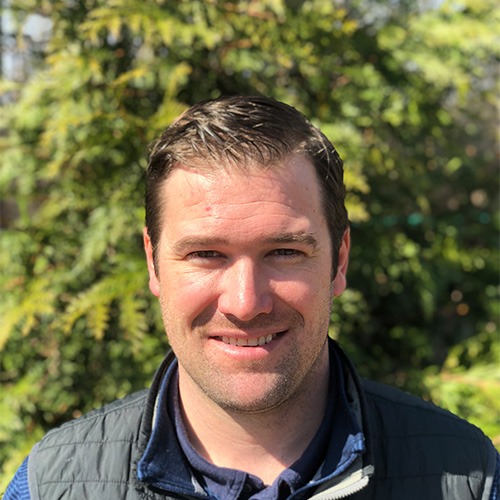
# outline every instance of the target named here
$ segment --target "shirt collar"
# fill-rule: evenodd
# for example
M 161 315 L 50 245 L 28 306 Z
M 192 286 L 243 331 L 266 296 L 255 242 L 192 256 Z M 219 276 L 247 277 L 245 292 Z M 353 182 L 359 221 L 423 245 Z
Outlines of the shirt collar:
M 192 469 L 196 471 L 205 487 L 210 494 L 218 498 L 238 498 L 245 489 L 245 498 L 249 498 L 249 492 L 254 492 L 253 499 L 270 499 L 279 497 L 279 492 L 286 491 L 290 493 L 294 492 L 312 478 L 323 461 L 326 451 L 335 409 L 335 397 L 329 397 L 325 416 L 316 434 L 301 457 L 278 477 L 272 484 L 267 486 L 257 477 L 243 471 L 215 466 L 200 456 L 189 441 L 181 414 L 179 403 L 178 384 L 172 386 L 173 395 L 169 400 L 168 410 L 175 425 L 180 445 Z M 332 390 L 332 395 L 336 394 Z

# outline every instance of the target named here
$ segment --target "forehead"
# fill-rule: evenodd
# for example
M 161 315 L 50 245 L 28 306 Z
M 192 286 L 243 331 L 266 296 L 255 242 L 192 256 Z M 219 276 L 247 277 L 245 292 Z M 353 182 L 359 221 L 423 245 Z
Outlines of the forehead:
M 251 161 L 241 164 L 226 162 L 216 163 L 202 159 L 196 159 L 184 164 L 176 164 L 163 182 L 161 192 L 166 201 L 184 200 L 193 197 L 201 197 L 208 200 L 233 191 L 241 191 L 242 183 L 246 188 L 239 194 L 245 197 L 252 197 L 254 188 L 290 198 L 291 202 L 295 198 L 301 198 L 305 192 L 315 200 L 320 200 L 321 190 L 314 167 L 309 159 L 300 155 L 294 155 L 271 165 L 264 165 Z
M 303 216 L 324 219 L 320 198 L 320 188 L 313 165 L 309 160 L 301 156 L 293 156 L 279 164 L 268 167 L 256 164 L 251 164 L 242 166 L 228 165 L 210 166 L 200 160 L 200 164 L 176 165 L 162 186 L 160 197 L 162 225 L 164 229 L 173 223 L 179 223 L 182 219 L 186 222 L 209 215 L 213 218 L 256 219 L 268 211 L 275 216 L 282 214 L 290 218 Z

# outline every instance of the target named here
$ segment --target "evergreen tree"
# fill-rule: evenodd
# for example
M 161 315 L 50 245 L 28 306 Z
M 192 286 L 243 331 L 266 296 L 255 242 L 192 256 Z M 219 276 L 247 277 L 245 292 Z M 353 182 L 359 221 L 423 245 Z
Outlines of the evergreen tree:
M 296 106 L 328 135 L 346 161 L 346 180 L 353 241 L 347 292 L 335 302 L 331 332 L 349 352 L 365 375 L 418 392 L 478 423 L 500 444 L 500 427 L 491 417 L 500 407 L 494 393 L 500 386 L 498 327 L 498 188 L 495 153 L 495 63 L 499 54 L 495 43 L 499 14 L 491 0 L 461 0 L 426 9 L 414 2 L 334 2 L 318 0 L 176 0 L 25 0 L 11 5 L 7 13 L 17 28 L 19 49 L 29 56 L 27 81 L 19 82 L 7 73 L 1 84 L 2 100 L 0 189 L 2 198 L 1 323 L 0 463 L 4 471 L 0 492 L 34 442 L 48 429 L 104 403 L 147 385 L 167 346 L 156 303 L 149 294 L 141 240 L 143 221 L 143 180 L 148 144 L 187 106 L 199 100 L 224 94 L 265 94 Z M 50 24 L 46 42 L 30 43 L 26 23 L 35 13 Z

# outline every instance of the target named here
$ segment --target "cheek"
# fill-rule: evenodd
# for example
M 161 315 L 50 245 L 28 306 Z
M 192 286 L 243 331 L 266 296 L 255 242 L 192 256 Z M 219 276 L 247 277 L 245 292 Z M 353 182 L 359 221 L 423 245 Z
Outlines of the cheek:
M 160 288 L 161 294 L 162 308 L 168 311 L 170 318 L 176 318 L 183 322 L 191 323 L 198 316 L 216 302 L 217 295 L 216 286 L 217 280 L 212 277 L 202 276 L 197 274 L 168 272 L 162 275 Z
M 320 308 L 329 307 L 332 299 L 332 283 L 323 276 L 316 275 L 310 279 L 276 283 L 275 286 L 276 295 L 289 306 L 301 313 L 305 317 L 316 313 Z

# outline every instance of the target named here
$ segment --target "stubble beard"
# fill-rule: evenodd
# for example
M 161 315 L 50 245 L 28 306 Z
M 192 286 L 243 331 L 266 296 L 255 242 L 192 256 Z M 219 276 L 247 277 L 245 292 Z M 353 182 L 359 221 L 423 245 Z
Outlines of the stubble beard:
M 267 378 L 273 378 L 272 382 L 268 381 L 266 391 L 255 397 L 244 402 L 232 396 L 236 388 L 230 383 L 221 382 L 222 387 L 218 386 L 215 390 L 208 390 L 202 386 L 205 395 L 221 408 L 231 414 L 248 415 L 262 415 L 270 413 L 282 414 L 286 417 L 287 409 L 292 407 L 296 403 L 308 397 L 315 388 L 315 381 L 317 376 L 321 376 L 323 359 L 322 354 L 327 341 L 327 336 L 325 335 L 324 342 L 314 358 L 312 363 L 307 370 L 296 361 L 301 360 L 299 349 L 295 347 L 287 352 L 286 356 L 282 359 L 273 372 L 267 372 Z
M 320 328 L 324 335 L 323 342 L 318 344 L 317 350 L 307 353 L 306 358 L 298 345 L 299 340 L 292 344 L 277 364 L 270 368 L 266 366 L 266 361 L 261 362 L 257 361 L 245 367 L 237 374 L 224 373 L 215 360 L 199 358 L 190 363 L 189 346 L 183 346 L 182 335 L 202 336 L 201 331 L 209 322 L 195 321 L 188 331 L 178 334 L 179 344 L 174 341 L 173 349 L 179 361 L 180 375 L 189 385 L 202 393 L 204 397 L 223 410 L 233 414 L 260 414 L 275 411 L 280 407 L 284 410 L 303 396 L 307 399 L 307 391 L 314 391 L 317 377 L 323 377 L 328 326 L 330 315 L 326 318 L 326 310 L 331 311 L 331 301 L 318 311 L 318 317 L 324 317 L 324 321 L 311 326 L 314 330 Z M 292 336 L 305 328 L 305 321 L 301 314 L 295 311 L 291 322 L 288 316 L 289 331 L 284 334 Z M 263 319 L 246 323 L 246 327 L 263 327 L 264 323 L 269 325 L 284 324 L 278 318 L 264 315 Z M 168 324 L 165 320 L 170 317 L 166 304 L 162 301 L 162 313 L 169 341 L 172 336 L 168 334 Z M 320 331 L 312 331 L 312 337 L 319 335 Z M 263 385 L 255 390 L 261 380 Z M 302 334 L 301 343 L 307 337 Z M 243 392 L 250 394 L 242 397 Z M 304 367 L 304 360 L 308 362 Z

